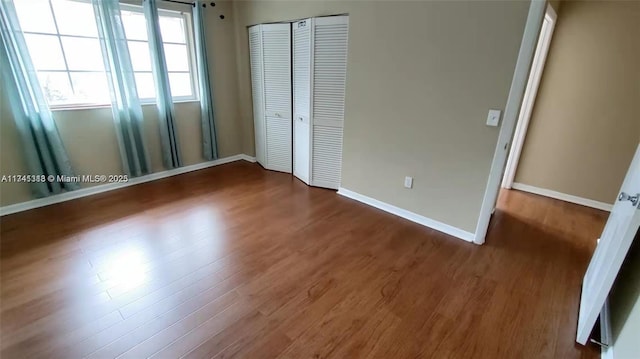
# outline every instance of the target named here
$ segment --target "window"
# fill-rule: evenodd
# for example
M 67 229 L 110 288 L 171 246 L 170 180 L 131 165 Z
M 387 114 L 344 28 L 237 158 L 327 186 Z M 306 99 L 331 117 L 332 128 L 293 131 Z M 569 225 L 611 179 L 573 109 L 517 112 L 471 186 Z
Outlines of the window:
M 29 51 L 45 96 L 52 106 L 65 106 L 79 104 L 109 103 L 109 91 L 105 76 L 101 50 L 92 5 L 86 2 L 63 0 L 14 0 L 19 19 Z
M 190 34 L 190 19 L 189 14 L 159 9 L 160 25 L 171 90 L 174 100 L 186 100 L 195 98 L 195 91 L 193 75 L 193 58 Z M 146 21 L 141 7 L 122 4 L 121 9 L 122 19 L 127 39 L 139 96 L 143 100 L 152 100 L 155 96 L 155 89 L 147 34 Z
M 21 27 L 44 94 L 51 107 L 66 107 L 110 104 L 109 92 L 92 4 L 87 0 L 14 0 Z M 160 9 L 160 26 L 163 39 L 171 89 L 174 100 L 196 100 L 190 14 Z M 155 88 L 151 70 L 151 61 L 147 38 L 146 21 L 141 7 L 122 4 L 121 8 L 122 16 L 134 69 L 138 94 L 143 103 L 152 103 L 155 97 Z

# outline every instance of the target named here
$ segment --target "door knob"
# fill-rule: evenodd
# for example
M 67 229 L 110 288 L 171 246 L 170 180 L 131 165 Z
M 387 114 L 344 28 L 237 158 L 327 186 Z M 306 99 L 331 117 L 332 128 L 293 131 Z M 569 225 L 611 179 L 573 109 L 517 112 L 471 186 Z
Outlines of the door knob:
M 624 192 L 621 192 L 618 198 L 618 201 L 630 201 L 631 203 L 634 207 L 637 206 L 640 201 L 640 193 L 639 193 L 634 196 L 632 196 Z
M 303 117 L 299 117 L 299 120 L 302 121 L 303 121 Z

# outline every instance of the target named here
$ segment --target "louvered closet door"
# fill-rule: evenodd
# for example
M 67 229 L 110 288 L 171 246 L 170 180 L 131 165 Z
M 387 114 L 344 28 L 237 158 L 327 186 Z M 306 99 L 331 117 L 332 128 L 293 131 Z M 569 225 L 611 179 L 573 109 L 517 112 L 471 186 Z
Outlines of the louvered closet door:
M 347 62 L 348 30 L 348 16 L 314 18 L 313 35 L 312 119 L 312 152 L 311 185 L 336 189 L 340 186 L 341 174 L 345 95 Z
M 292 173 L 292 134 L 291 93 L 292 89 L 291 78 L 291 41 L 290 24 L 268 24 L 262 25 L 263 68 L 264 72 L 264 93 L 266 128 L 266 169 Z
M 261 26 L 257 25 L 249 28 L 250 62 L 251 66 L 252 97 L 253 101 L 253 112 L 255 139 L 255 144 L 256 158 L 259 163 L 266 167 L 266 132 L 264 106 L 263 68 L 262 67 L 262 39 Z
M 293 123 L 293 174 L 306 183 L 309 184 L 311 146 L 311 127 L 310 123 L 311 101 L 311 49 L 312 23 L 313 19 L 306 19 L 293 23 L 293 105 L 294 110 Z

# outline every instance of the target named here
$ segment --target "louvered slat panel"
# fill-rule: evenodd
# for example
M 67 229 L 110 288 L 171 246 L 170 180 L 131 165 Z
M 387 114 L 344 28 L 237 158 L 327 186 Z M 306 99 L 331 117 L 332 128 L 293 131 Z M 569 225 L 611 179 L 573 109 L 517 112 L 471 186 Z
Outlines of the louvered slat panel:
M 293 174 L 309 185 L 310 161 L 311 150 L 310 145 L 311 140 L 310 135 L 311 130 L 310 125 L 311 83 L 311 41 L 312 19 L 306 19 L 293 24 L 293 102 L 294 106 L 293 127 Z
M 317 186 L 336 189 L 340 186 L 341 179 L 342 148 L 343 136 L 343 129 L 339 127 L 319 126 L 314 126 L 313 135 L 312 185 Z
M 315 186 L 337 189 L 341 182 L 341 172 L 344 116 L 348 35 L 348 16 L 343 16 L 314 19 L 313 38 L 313 52 L 312 125 L 312 149 L 311 184 Z
M 291 60 L 291 47 L 290 24 L 267 24 L 261 26 L 262 33 L 264 88 L 264 116 L 266 120 L 266 164 L 264 168 L 292 173 L 292 112 L 291 107 L 292 103 Z
M 286 172 L 291 172 L 292 162 L 291 121 L 287 119 L 267 117 L 266 121 L 267 139 L 267 144 L 268 168 L 274 170 Z
M 344 119 L 344 113 L 348 36 L 348 19 L 344 17 L 316 19 L 314 30 L 314 63 L 313 86 L 313 116 L 314 124 L 341 126 Z
M 311 47 L 311 35 L 310 18 L 294 24 L 294 41 L 293 45 L 294 53 L 294 66 L 293 73 L 294 82 L 293 86 L 294 106 L 294 111 L 297 116 L 308 116 L 310 111 L 310 87 Z
M 252 91 L 255 139 L 256 153 L 256 158 L 258 162 L 265 166 L 266 162 L 265 133 L 264 100 L 262 57 L 262 42 L 260 25 L 249 28 L 249 34 L 250 56 Z
M 291 119 L 291 66 L 290 59 L 291 55 L 290 42 L 290 29 L 289 24 L 271 24 L 262 26 L 264 73 L 265 99 L 265 108 L 267 116 L 278 116 Z

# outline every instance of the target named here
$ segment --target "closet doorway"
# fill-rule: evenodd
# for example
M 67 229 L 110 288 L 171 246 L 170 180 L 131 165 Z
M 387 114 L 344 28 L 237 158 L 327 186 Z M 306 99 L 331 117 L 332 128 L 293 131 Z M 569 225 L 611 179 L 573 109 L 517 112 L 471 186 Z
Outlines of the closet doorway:
M 338 190 L 341 180 L 343 134 L 348 46 L 348 14 L 324 17 L 309 18 L 287 23 L 256 25 L 249 28 L 249 37 L 256 152 L 257 160 L 265 169 L 291 173 L 308 185 Z

